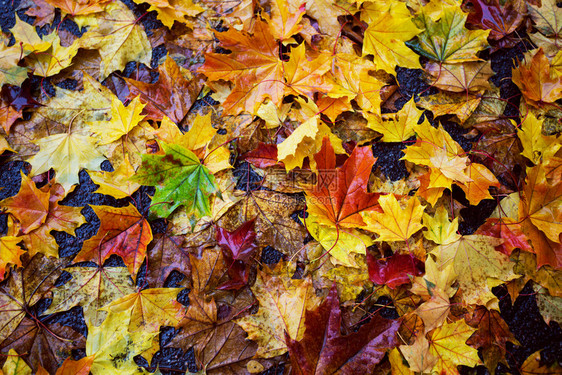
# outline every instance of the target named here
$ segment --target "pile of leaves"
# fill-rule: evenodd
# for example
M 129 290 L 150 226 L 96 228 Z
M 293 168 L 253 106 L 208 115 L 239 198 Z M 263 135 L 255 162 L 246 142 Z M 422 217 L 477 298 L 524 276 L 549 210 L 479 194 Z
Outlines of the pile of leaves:
M 562 143 L 557 133 L 562 129 L 562 10 L 554 0 L 374 0 L 134 0 L 138 3 L 102 0 L 21 1 L 16 19 L 0 46 L 1 122 L 0 148 L 4 169 L 22 160 L 21 186 L 0 202 L 4 230 L 0 242 L 0 374 L 128 374 L 160 371 L 185 372 L 187 364 L 154 366 L 165 353 L 193 353 L 198 374 L 290 373 L 294 374 L 419 373 L 458 374 L 461 368 L 483 365 L 493 374 L 497 368 L 525 374 L 559 373 L 559 362 L 542 358 L 540 350 L 519 363 L 510 362 L 508 348 L 519 344 L 499 312 L 498 286 L 514 302 L 525 286 L 532 288 L 543 320 L 559 331 L 562 291 Z M 76 203 L 84 185 L 97 185 L 90 205 Z M 494 66 L 491 56 L 515 50 L 514 57 Z M 420 77 L 415 91 L 402 84 L 406 75 Z M 95 233 L 83 241 L 72 237 L 88 225 Z

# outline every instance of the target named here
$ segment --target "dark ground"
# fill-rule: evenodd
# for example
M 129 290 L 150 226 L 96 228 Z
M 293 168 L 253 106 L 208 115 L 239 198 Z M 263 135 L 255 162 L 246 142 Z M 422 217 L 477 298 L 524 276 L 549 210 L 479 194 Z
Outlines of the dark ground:
M 555 361 L 562 362 L 562 330 L 557 323 L 546 324 L 542 318 L 537 307 L 532 286 L 528 284 L 513 304 L 504 286 L 497 287 L 493 290 L 500 300 L 500 313 L 521 345 L 508 344 L 507 360 L 509 367 L 499 364 L 496 374 L 518 374 L 517 369 L 529 355 L 540 349 L 543 361 L 549 365 Z M 60 247 L 59 253 L 60 257 L 71 257 L 77 254 L 85 240 L 96 234 L 100 222 L 89 205 L 125 206 L 133 201 L 129 198 L 117 200 L 109 196 L 91 193 L 97 189 L 85 171 L 80 171 L 80 185 L 64 199 L 63 204 L 83 208 L 81 212 L 88 222 L 76 230 L 76 237 L 60 232 L 53 233 Z M 510 49 L 504 49 L 491 54 L 492 67 L 496 74 L 491 80 L 501 88 L 502 98 L 509 98 L 513 106 L 508 105 L 505 114 L 512 116 L 518 114 L 513 110 L 519 106 L 520 92 L 510 79 L 513 58 L 522 57 L 521 45 Z M 150 364 L 143 358 L 137 358 L 137 364 L 154 372 L 158 365 L 163 373 L 174 374 L 198 371 L 192 349 L 186 353 L 176 348 L 164 348 L 155 354 Z M 404 162 L 399 160 L 403 155 L 404 143 L 376 143 L 373 147 L 374 156 L 378 158 L 375 167 L 392 180 L 402 179 L 408 174 Z M 462 234 L 472 234 L 494 210 L 496 201 L 484 200 L 477 206 L 470 206 L 459 188 L 452 192 L 454 197 L 467 207 L 461 211 L 462 220 L 459 229 Z M 29 164 L 11 159 L 10 155 L 4 154 L 0 159 L 0 200 L 18 193 L 20 182 L 20 169 L 29 172 Z M 421 78 L 422 70 L 397 68 L 397 79 L 404 99 L 420 93 L 424 95 L 433 93 Z M 61 323 L 70 326 L 82 334 L 88 335 L 81 308 L 77 307 L 67 312 L 40 317 L 44 321 Z M 6 34 L 15 22 L 15 12 L 21 0 L 0 0 L 0 27 Z M 443 122 L 444 127 L 465 150 L 469 150 L 473 144 L 462 136 L 467 131 L 453 122 Z M 149 206 L 153 188 L 141 188 L 134 196 L 139 212 L 144 213 Z M 162 26 L 153 12 L 142 18 L 142 25 L 148 33 Z M 262 252 L 262 261 L 267 264 L 273 264 L 279 261 L 282 254 L 269 246 Z M 161 329 L 160 342 L 162 348 L 176 334 L 172 327 L 165 327 Z M 234 174 L 245 182 L 246 175 L 253 172 L 242 162 L 237 165 Z M 78 35 L 82 34 L 73 21 L 66 19 L 59 26 Z M 165 48 L 157 48 L 153 50 L 152 67 L 156 67 L 159 59 L 166 54 Z M 139 16 L 144 14 L 148 6 L 139 6 L 129 0 L 123 0 Z M 475 369 L 463 368 L 462 374 L 488 374 L 487 368 L 479 366 Z M 153 233 L 161 233 L 165 228 L 162 221 L 151 221 Z M 122 75 L 130 76 L 138 66 L 133 62 L 128 64 Z M 171 287 L 184 276 L 172 274 L 166 282 Z M 68 80 L 58 84 L 63 88 L 74 89 L 77 82 Z M 6 215 L 0 215 L 0 235 L 6 232 Z M 394 309 L 383 309 L 380 314 L 389 318 L 396 318 Z M 42 86 L 52 95 L 55 91 L 47 78 Z M 52 301 L 48 300 L 40 301 L 37 308 L 44 311 Z M 270 375 L 283 373 L 282 366 L 263 373 Z M 107 262 L 117 265 L 124 265 L 119 257 L 112 257 Z M 16 12 L 22 20 L 32 22 L 33 18 L 25 15 L 23 11 Z M 186 292 L 178 298 L 185 306 L 189 303 Z M 38 87 L 39 77 L 31 77 L 31 87 Z M 62 20 L 58 12 L 53 24 L 57 27 Z M 73 354 L 76 360 L 86 354 L 77 350 Z M 108 161 L 101 166 L 105 170 L 113 170 Z M 43 34 L 50 33 L 48 25 L 38 31 Z M 142 267 L 136 285 L 142 285 Z M 398 108 L 405 104 L 406 99 L 397 102 Z M 206 105 L 207 101 L 201 101 L 200 105 Z M 380 301 L 387 304 L 391 301 Z

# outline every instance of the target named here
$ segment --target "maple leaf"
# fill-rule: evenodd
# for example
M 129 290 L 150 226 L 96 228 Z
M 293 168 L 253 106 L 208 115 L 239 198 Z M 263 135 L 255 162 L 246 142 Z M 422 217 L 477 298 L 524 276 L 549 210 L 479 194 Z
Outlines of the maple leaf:
M 330 91 L 331 87 L 322 76 L 331 68 L 331 56 L 327 54 L 319 54 L 312 60 L 307 59 L 305 44 L 300 44 L 290 50 L 289 59 L 283 66 L 283 70 L 286 84 L 290 89 L 284 95 L 294 94 L 306 96 L 312 98 L 315 92 L 325 92 Z
M 171 235 L 168 229 L 165 233 L 156 234 L 147 251 L 147 266 L 146 281 L 148 285 L 154 288 L 163 288 L 168 277 L 174 270 L 183 274 L 190 275 L 191 267 L 189 257 L 188 249 L 183 246 L 183 237 Z
M 44 26 L 51 23 L 54 19 L 55 15 L 55 8 L 45 0 L 35 0 L 31 5 L 26 11 L 25 14 L 32 17 L 35 17 L 34 25 L 40 27 Z
M 4 280 L 7 269 L 10 264 L 21 267 L 22 263 L 20 257 L 26 252 L 22 248 L 17 245 L 21 242 L 21 238 L 10 235 L 0 237 L 0 281 Z
M 157 11 L 157 18 L 165 25 L 171 29 L 175 21 L 184 23 L 188 22 L 187 17 L 193 17 L 205 10 L 197 4 L 194 4 L 192 0 L 150 0 L 146 1 L 134 0 L 137 4 L 141 4 L 145 2 L 150 4 L 148 11 Z
M 383 213 L 372 211 L 362 212 L 361 215 L 366 224 L 365 229 L 378 234 L 380 236 L 375 241 L 408 241 L 411 236 L 424 227 L 421 223 L 421 221 L 425 206 L 421 205 L 417 197 L 411 197 L 407 199 L 404 209 L 402 208 L 393 194 L 381 195 L 378 201 Z
M 460 64 L 451 64 L 429 63 L 426 66 L 426 72 L 431 76 L 430 83 L 440 89 L 453 92 L 462 92 L 467 93 L 470 91 L 482 91 L 491 87 L 488 80 L 494 73 L 491 68 L 490 61 L 478 62 L 467 62 Z
M 34 51 L 30 55 L 26 56 L 25 61 L 31 69 L 32 68 L 35 75 L 43 77 L 49 77 L 57 74 L 72 64 L 72 60 L 78 52 L 79 45 L 76 42 L 67 47 L 61 46 L 61 40 L 55 31 L 42 39 L 42 43 L 49 43 L 49 48 L 45 51 Z
M 56 179 L 68 194 L 73 185 L 79 183 L 78 172 L 83 168 L 94 170 L 99 170 L 101 162 L 105 160 L 102 154 L 96 150 L 93 138 L 73 132 L 50 135 L 34 142 L 40 147 L 40 151 L 27 161 L 33 166 L 31 174 L 36 175 L 46 172 L 53 168 L 57 174 Z
M 35 305 L 50 289 L 62 271 L 63 261 L 59 260 L 52 260 L 47 261 L 45 256 L 38 254 L 29 261 L 24 263 L 24 268 L 13 272 L 8 280 L 0 286 L 0 343 L 9 337 L 26 315 L 28 307 Z
M 283 62 L 279 57 L 279 49 L 270 31 L 267 23 L 259 20 L 255 22 L 252 35 L 232 29 L 216 34 L 221 46 L 231 51 L 231 54 L 205 53 L 205 64 L 198 70 L 212 81 L 223 80 L 234 82 L 234 87 L 222 105 L 227 113 L 235 115 L 242 111 L 246 111 L 255 114 L 262 102 L 268 97 L 279 108 L 285 92 L 285 82 L 283 76 Z
M 7 46 L 8 42 L 3 37 L 0 41 L 0 83 L 5 84 L 10 84 L 19 86 L 27 77 L 27 69 L 17 65 L 22 56 L 21 47 L 17 45 Z
M 299 32 L 302 28 L 301 21 L 306 9 L 306 1 L 300 0 L 275 0 L 271 2 L 271 16 L 268 21 L 270 25 L 273 36 L 277 39 L 283 42 Z
M 369 193 L 364 189 L 375 161 L 370 150 L 365 148 L 356 147 L 350 156 L 341 167 L 336 168 L 336 160 L 334 151 L 328 139 L 324 138 L 321 150 L 314 156 L 318 170 L 318 184 L 306 190 L 307 210 L 309 217 L 305 220 L 310 232 L 335 259 L 345 265 L 354 267 L 355 263 L 349 252 L 365 253 L 365 248 L 373 243 L 369 237 L 358 232 L 355 228 L 364 227 L 365 223 L 361 215 L 362 211 L 380 209 L 378 203 L 379 194 Z
M 37 188 L 31 179 L 20 170 L 21 184 L 18 194 L 14 197 L 10 197 L 0 201 L 0 206 L 6 211 L 12 214 L 20 223 L 22 232 L 25 234 L 39 227 L 46 219 L 49 209 L 49 191 L 45 192 Z
M 378 205 L 379 194 L 369 193 L 365 189 L 372 167 L 376 160 L 368 147 L 356 147 L 350 156 L 341 167 L 336 168 L 336 159 L 333 147 L 328 139 L 324 138 L 321 150 L 314 157 L 318 170 L 318 183 L 312 188 L 306 190 L 307 198 L 307 211 L 316 217 L 319 222 L 328 225 L 342 226 L 351 228 L 366 225 L 360 213 L 366 210 L 380 209 Z
M 251 190 L 246 187 L 246 191 L 240 197 L 239 192 L 235 192 L 240 198 L 237 203 L 232 206 L 218 223 L 222 227 L 228 230 L 233 230 L 239 225 L 231 223 L 242 223 L 256 218 L 255 231 L 257 233 L 256 240 L 259 246 L 272 246 L 275 248 L 284 250 L 288 253 L 296 252 L 302 246 L 302 242 L 307 232 L 304 227 L 292 219 L 291 215 L 296 212 L 302 212 L 304 209 L 303 201 L 292 196 L 273 191 L 261 190 Z
M 113 172 L 107 172 L 103 171 L 97 172 L 89 172 L 89 175 L 93 182 L 99 186 L 95 193 L 103 194 L 112 196 L 118 199 L 132 196 L 140 187 L 141 185 L 135 182 L 130 179 L 137 173 L 126 155 L 123 161 Z
M 355 54 L 345 53 L 337 53 L 332 59 L 332 68 L 325 76 L 332 88 L 326 97 L 321 97 L 317 102 L 323 113 L 327 115 L 333 122 L 342 111 L 350 110 L 350 100 L 354 99 L 362 109 L 378 115 L 380 112 L 380 105 L 381 101 L 380 92 L 384 82 L 369 74 L 377 69 L 375 64 L 368 59 L 359 57 Z
M 537 266 L 540 267 L 545 264 L 548 264 L 555 268 L 559 268 L 562 266 L 561 251 L 560 252 L 561 245 L 559 236 L 560 218 L 561 209 L 562 183 L 549 184 L 546 178 L 545 170 L 543 164 L 527 169 L 527 175 L 523 189 L 523 196 L 519 206 L 519 219 L 523 233 L 528 237 L 537 256 Z
M 485 30 L 490 29 L 489 39 L 499 41 L 499 46 L 504 47 L 513 47 L 517 42 L 517 38 L 510 39 L 509 37 L 521 24 L 524 19 L 524 15 L 527 9 L 526 2 L 519 0 L 511 0 L 500 4 L 499 0 L 478 0 L 471 3 L 473 4 L 467 19 L 467 23 L 476 25 Z
M 210 214 L 209 196 L 218 191 L 214 177 L 206 166 L 202 165 L 199 159 L 193 152 L 179 145 L 162 143 L 161 144 L 164 155 L 150 155 L 144 154 L 141 168 L 133 178 L 133 181 L 157 187 L 153 200 L 159 204 L 152 206 L 151 211 L 158 216 L 166 218 L 177 208 L 181 206 L 186 207 L 187 213 L 202 216 Z
M 75 229 L 87 222 L 80 212 L 82 207 L 71 207 L 58 204 L 65 197 L 65 192 L 60 184 L 45 185 L 41 190 L 49 194 L 48 213 L 45 222 L 41 224 L 38 228 L 31 231 L 22 237 L 30 255 L 32 256 L 39 252 L 52 257 L 58 257 L 58 252 L 59 246 L 54 238 L 49 232 L 54 231 L 65 232 L 71 235 L 75 235 Z
M 163 64 L 158 69 L 158 81 L 154 83 L 147 83 L 129 78 L 125 78 L 129 91 L 128 99 L 132 99 L 139 96 L 142 103 L 146 105 L 143 112 L 147 117 L 147 119 L 160 120 L 166 117 L 179 124 L 184 118 L 197 98 L 202 86 L 202 82 L 198 77 L 192 78 L 189 72 L 182 68 L 168 55 Z
M 543 0 L 539 5 L 535 3 L 529 3 L 527 8 L 528 12 L 535 23 L 535 26 L 539 33 L 530 34 L 530 38 L 536 45 L 545 49 L 550 57 L 556 54 L 559 50 L 561 28 L 562 12 L 558 7 L 556 1 L 550 0 Z
M 380 285 L 387 285 L 388 287 L 393 289 L 400 285 L 405 284 L 410 282 L 410 277 L 419 276 L 423 271 L 423 263 L 413 256 L 409 254 L 394 254 L 390 257 L 385 259 L 377 259 L 369 252 L 367 252 L 367 261 L 369 272 L 369 277 L 371 281 Z
M 434 329 L 442 326 L 446 321 L 450 313 L 451 307 L 449 296 L 445 291 L 439 288 L 432 288 L 430 298 L 418 306 L 414 313 L 423 320 L 424 326 L 423 332 L 426 333 Z
M 500 184 L 492 172 L 485 167 L 484 165 L 476 163 L 470 163 L 467 168 L 466 173 L 469 180 L 458 185 L 465 193 L 466 198 L 471 205 L 477 205 L 484 199 L 493 199 L 492 195 L 489 192 L 489 188 L 492 186 L 499 188 Z
M 416 337 L 414 344 L 408 346 L 402 345 L 399 347 L 401 352 L 408 363 L 410 371 L 422 372 L 423 373 L 431 372 L 437 362 L 437 358 L 430 351 L 429 343 L 425 335 L 420 335 Z
M 180 331 L 169 344 L 187 349 L 193 347 L 198 367 L 204 369 L 209 374 L 238 373 L 245 372 L 247 364 L 254 356 L 258 348 L 258 344 L 246 339 L 244 330 L 234 322 L 235 318 L 243 316 L 254 301 L 247 288 L 233 296 L 215 295 L 218 299 L 206 297 L 207 292 L 212 291 L 225 271 L 226 265 L 222 258 L 222 252 L 211 249 L 205 249 L 199 257 L 191 255 L 190 260 L 193 267 L 193 288 L 189 296 L 190 304 L 184 318 L 180 323 Z
M 531 105 L 540 106 L 545 103 L 552 103 L 558 99 L 562 93 L 562 77 L 557 76 L 552 70 L 548 59 L 545 55 L 543 49 L 539 48 L 529 61 L 520 65 L 512 70 L 513 81 L 520 89 L 527 103 Z
M 531 161 L 535 164 L 539 164 L 544 160 L 546 161 L 554 156 L 561 146 L 554 137 L 542 135 L 543 123 L 544 121 L 539 120 L 533 113 L 529 113 L 522 122 L 520 127 L 517 132 L 517 135 L 523 147 L 521 154 Z
M 415 134 L 414 127 L 423 113 L 424 112 L 418 109 L 415 104 L 413 96 L 398 113 L 390 116 L 382 121 L 379 120 L 378 116 L 368 115 L 368 127 L 383 134 L 382 141 L 385 142 L 402 142 L 407 140 Z M 424 122 L 428 120 L 425 117 Z
M 476 348 L 483 347 L 483 360 L 486 366 L 490 371 L 494 371 L 498 363 L 506 353 L 506 343 L 511 342 L 517 345 L 520 345 L 511 332 L 509 328 L 498 312 L 494 310 L 488 310 L 482 306 L 478 306 L 467 320 L 467 324 L 478 329 L 468 340 L 467 344 Z
M 44 0 L 48 3 L 57 8 L 61 9 L 63 13 L 73 16 L 86 15 L 101 12 L 103 11 L 105 7 L 111 1 L 107 0 L 65 0 L 61 1 L 57 0 Z
M 130 102 L 126 108 L 117 97 L 113 96 L 111 99 L 111 121 L 99 121 L 91 123 L 90 128 L 100 140 L 100 144 L 108 144 L 118 140 L 122 137 L 127 135 L 133 128 L 143 120 L 144 116 L 140 115 L 145 105 L 141 104 L 139 96 L 137 97 Z
M 25 317 L 20 323 L 12 335 L 0 343 L 0 351 L 4 352 L 13 349 L 17 352 L 26 353 L 25 357 L 30 363 L 30 367 L 36 371 L 40 366 L 46 369 L 50 373 L 54 373 L 65 358 L 69 356 L 72 349 L 76 349 L 83 346 L 85 339 L 82 335 L 70 328 L 59 323 L 50 323 L 44 318 L 33 317 L 36 319 Z
M 54 373 L 60 362 L 70 354 L 70 349 L 79 347 L 84 337 L 70 328 L 57 323 L 51 324 L 45 315 L 38 316 L 33 307 L 38 302 L 53 288 L 54 283 L 60 275 L 66 261 L 54 259 L 38 254 L 25 263 L 23 269 L 13 272 L 7 282 L 0 286 L 0 350 L 4 353 L 13 348 L 18 352 L 25 353 L 24 357 L 33 369 L 37 369 L 39 364 Z
M 294 371 L 298 374 L 306 375 L 311 374 L 340 373 L 344 374 L 361 372 L 370 373 L 383 358 L 386 350 L 397 344 L 396 336 L 399 326 L 398 321 L 387 320 L 376 315 L 356 332 L 345 336 L 341 336 L 341 309 L 336 289 L 334 285 L 323 303 L 314 310 L 307 310 L 305 316 L 305 333 L 302 339 L 294 339 L 285 331 L 285 337 L 289 351 L 289 355 Z
M 410 13 L 405 4 L 398 2 L 386 4 L 380 2 L 378 3 L 374 2 L 362 12 L 362 19 L 366 19 L 368 26 L 366 30 L 363 45 L 363 55 L 370 54 L 374 55 L 374 62 L 378 69 L 382 69 L 391 74 L 395 74 L 395 69 L 396 65 L 408 68 L 420 68 L 419 60 L 419 56 L 406 46 L 405 42 L 418 35 L 421 31 L 412 20 Z
M 436 256 L 439 269 L 443 270 L 448 264 L 453 264 L 454 270 L 457 275 L 458 282 L 463 291 L 463 300 L 468 303 L 481 305 L 496 309 L 498 305 L 498 300 L 491 292 L 491 285 L 495 287 L 494 280 L 508 281 L 519 277 L 513 271 L 514 265 L 507 256 L 495 250 L 495 246 L 502 242 L 494 238 L 480 235 L 465 236 L 453 243 L 436 247 L 431 253 Z
M 98 265 L 102 265 L 105 260 L 111 256 L 111 254 L 115 254 L 121 257 L 132 275 L 136 274 L 145 258 L 147 245 L 152 241 L 152 232 L 147 220 L 142 216 L 131 203 L 126 207 L 121 208 L 106 206 L 91 206 L 101 222 L 100 227 L 95 236 L 85 241 L 80 251 L 74 260 L 75 262 L 86 261 L 95 261 Z
M 429 345 L 429 355 L 436 359 L 433 370 L 439 373 L 455 374 L 459 374 L 457 367 L 459 365 L 463 365 L 471 367 L 475 366 L 481 363 L 476 349 L 472 348 L 465 344 L 468 338 L 472 335 L 475 330 L 469 326 L 462 319 L 452 323 L 443 325 L 432 332 L 428 341 Z M 400 349 L 404 352 L 405 347 L 401 345 Z
M 270 275 L 264 272 L 259 272 L 252 290 L 260 304 L 259 311 L 255 314 L 244 317 L 236 321 L 248 334 L 249 338 L 255 341 L 260 345 L 257 354 L 262 357 L 269 358 L 285 353 L 287 349 L 286 339 L 281 332 L 286 332 L 287 337 L 299 341 L 303 338 L 305 327 L 305 311 L 314 308 L 319 302 L 314 293 L 310 279 L 298 280 L 293 280 Z
M 221 248 L 225 262 L 229 265 L 228 270 L 230 281 L 220 286 L 219 289 L 238 289 L 247 284 L 248 280 L 249 272 L 248 262 L 255 252 L 257 248 L 254 242 L 256 235 L 253 229 L 256 220 L 254 219 L 244 223 L 232 232 L 227 231 L 219 227 L 217 229 L 217 243 Z
M 107 318 L 98 326 L 88 325 L 88 335 L 85 347 L 86 356 L 93 359 L 89 370 L 95 375 L 99 375 L 107 373 L 134 373 L 138 371 L 138 366 L 133 359 L 136 355 L 141 355 L 147 353 L 154 352 L 151 348 L 157 333 L 149 332 L 142 330 L 131 332 L 129 331 L 130 311 L 125 311 L 118 313 L 109 314 Z
M 284 141 L 277 145 L 277 160 L 285 165 L 286 170 L 289 171 L 297 167 L 302 168 L 305 157 L 309 156 L 309 160 L 312 164 L 314 160 L 310 160 L 310 155 L 316 154 L 320 150 L 324 137 L 328 137 L 334 144 L 337 153 L 346 153 L 341 146 L 341 140 L 333 135 L 329 127 L 320 120 L 320 116 L 316 115 L 299 125 Z
M 45 313 L 50 314 L 68 310 L 73 307 L 78 305 L 82 307 L 84 313 L 84 317 L 87 323 L 99 326 L 106 317 L 107 312 L 98 310 L 111 302 L 135 291 L 129 272 L 125 267 L 109 267 L 100 266 L 96 267 L 68 267 L 64 270 L 71 274 L 72 278 L 64 284 L 54 289 L 52 303 Z
M 10 30 L 16 40 L 21 44 L 20 48 L 24 51 L 20 51 L 20 57 L 22 53 L 27 55 L 33 52 L 37 52 L 37 53 L 46 51 L 50 47 L 50 43 L 47 41 L 43 41 L 41 37 L 37 33 L 34 27 L 28 23 L 23 21 L 16 15 L 16 22 L 14 26 Z
M 446 245 L 456 241 L 462 237 L 457 233 L 458 229 L 458 217 L 451 222 L 449 220 L 447 212 L 445 208 L 439 205 L 436 210 L 434 217 L 430 216 L 424 212 L 423 219 L 424 227 L 429 230 L 424 232 L 424 237 L 441 245 Z
M 427 14 L 423 11 L 414 21 L 417 27 L 424 30 L 422 33 L 418 34 L 416 40 L 406 43 L 420 54 L 432 60 L 444 63 L 459 63 L 469 61 L 478 61 L 477 52 L 484 49 L 488 46 L 486 39 L 490 31 L 488 30 L 467 30 L 464 26 L 467 18 L 467 14 L 463 13 L 458 6 L 444 8 L 439 20 L 435 21 Z
M 105 8 L 103 13 L 99 14 L 96 18 L 88 19 L 82 26 L 90 26 L 89 31 L 80 38 L 80 47 L 88 49 L 97 49 L 101 57 L 101 79 L 105 78 L 112 72 L 118 70 L 123 71 L 126 64 L 130 61 L 137 61 L 146 65 L 150 65 L 151 53 L 151 47 L 145 32 L 132 12 L 128 9 L 126 5 L 118 2 L 110 2 Z
M 101 309 L 111 314 L 117 314 L 122 312 L 126 312 L 130 316 L 128 326 L 129 332 L 143 331 L 145 333 L 157 333 L 161 325 L 168 326 L 176 326 L 182 318 L 185 313 L 184 308 L 176 299 L 178 294 L 184 288 L 149 288 L 126 295 L 118 299 L 113 300 Z

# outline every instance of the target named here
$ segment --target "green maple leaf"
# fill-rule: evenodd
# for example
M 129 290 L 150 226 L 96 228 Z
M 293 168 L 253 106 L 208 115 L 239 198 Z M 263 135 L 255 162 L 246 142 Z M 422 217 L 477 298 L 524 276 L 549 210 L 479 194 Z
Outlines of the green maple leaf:
M 156 192 L 153 198 L 153 205 L 150 212 L 166 219 L 178 206 L 185 206 L 188 214 L 193 214 L 198 217 L 210 214 L 209 195 L 218 192 L 214 177 L 193 152 L 179 145 L 161 142 L 161 146 L 166 155 L 143 155 L 142 166 L 133 180 L 145 185 L 156 186 Z
M 459 63 L 469 61 L 479 61 L 476 53 L 488 46 L 487 39 L 490 30 L 469 30 L 464 27 L 467 18 L 467 14 L 463 13 L 458 7 L 445 8 L 439 20 L 435 21 L 428 15 L 423 12 L 414 22 L 418 28 L 424 30 L 414 41 L 405 43 L 420 54 L 430 59 L 444 63 Z

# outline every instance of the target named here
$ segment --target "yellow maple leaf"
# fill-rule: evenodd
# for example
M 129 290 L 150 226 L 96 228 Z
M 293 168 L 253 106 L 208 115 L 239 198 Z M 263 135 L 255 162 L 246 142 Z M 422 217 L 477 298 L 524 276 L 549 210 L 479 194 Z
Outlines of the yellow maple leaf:
M 56 178 L 58 183 L 62 185 L 67 194 L 73 185 L 79 183 L 78 172 L 83 168 L 94 170 L 100 170 L 100 165 L 105 159 L 101 153 L 95 149 L 94 138 L 76 133 L 71 132 L 52 135 L 40 139 L 34 142 L 41 147 L 39 152 L 27 161 L 33 166 L 31 173 L 33 175 L 41 174 L 53 168 L 57 174 Z
M 141 185 L 138 183 L 131 180 L 131 177 L 136 173 L 127 156 L 126 155 L 123 161 L 113 172 L 98 171 L 100 172 L 89 172 L 90 177 L 95 184 L 99 185 L 99 188 L 94 193 L 109 195 L 119 199 L 131 196 Z
M 495 246 L 499 245 L 503 240 L 497 238 L 479 235 L 464 236 L 454 243 L 437 247 L 430 253 L 436 256 L 436 261 L 439 269 L 444 270 L 449 264 L 453 264 L 454 272 L 458 275 L 457 279 L 463 292 L 463 298 L 466 303 L 483 305 L 490 309 L 498 309 L 498 299 L 491 291 L 492 287 L 519 277 L 513 270 L 514 264 L 506 255 L 495 250 Z
M 459 374 L 457 366 L 461 365 L 473 367 L 481 363 L 476 349 L 466 345 L 466 342 L 476 329 L 469 326 L 462 319 L 452 323 L 443 325 L 432 332 L 429 341 L 429 352 L 432 356 L 437 358 L 437 361 L 433 367 L 433 371 L 442 374 L 455 375 Z
M 176 300 L 178 293 L 184 288 L 151 288 L 130 294 L 115 300 L 100 309 L 111 314 L 126 312 L 129 316 L 129 322 L 128 326 L 131 333 L 140 330 L 147 332 L 154 333 L 159 331 L 161 325 L 176 326 L 185 314 L 185 308 Z
M 151 355 L 157 350 L 157 346 L 154 346 L 154 340 L 157 340 L 158 332 L 146 331 L 142 329 L 134 331 L 129 331 L 130 314 L 127 310 L 119 313 L 111 313 L 98 327 L 88 323 L 88 335 L 85 349 L 86 355 L 94 357 L 90 370 L 95 375 L 110 374 L 131 374 L 137 372 L 138 366 L 133 359 L 136 355 Z M 116 356 L 120 360 L 115 360 Z
M 542 134 L 543 120 L 539 120 L 532 112 L 528 112 L 523 121 L 522 121 L 520 129 L 517 130 L 517 134 L 523 147 L 521 154 L 531 161 L 535 164 L 539 164 L 543 160 L 547 160 L 553 156 L 560 149 L 561 145 L 555 136 L 546 136 Z
M 49 48 L 45 51 L 41 53 L 33 53 L 27 56 L 25 60 L 34 71 L 34 74 L 43 77 L 47 77 L 55 75 L 72 64 L 72 60 L 78 52 L 79 44 L 77 41 L 67 47 L 62 47 L 60 38 L 56 32 L 54 32 L 42 38 L 44 42 L 49 43 Z
M 438 358 L 431 353 L 430 352 L 429 343 L 424 335 L 421 334 L 416 337 L 416 341 L 411 345 L 402 345 L 399 347 L 407 362 L 411 371 L 425 373 L 431 371 L 437 362 Z
M 331 56 L 327 54 L 318 54 L 313 60 L 309 60 L 306 55 L 305 44 L 301 44 L 296 47 L 291 49 L 289 61 L 284 64 L 284 72 L 288 87 L 293 90 L 293 94 L 307 96 L 311 99 L 315 92 L 327 92 L 331 90 L 331 86 L 326 82 L 323 76 L 331 67 Z
M 402 209 L 393 193 L 379 197 L 379 203 L 384 213 L 373 211 L 362 211 L 361 215 L 366 224 L 365 229 L 380 235 L 375 241 L 407 241 L 415 233 L 424 227 L 421 223 L 422 216 L 425 206 L 421 205 L 417 197 L 408 197 Z
M 361 254 L 365 254 L 367 247 L 373 245 L 373 240 L 367 235 L 362 233 L 357 230 L 348 228 L 338 228 L 334 229 L 334 227 L 321 224 L 315 215 L 310 214 L 306 221 L 307 229 L 313 238 L 319 242 L 325 250 L 329 252 L 330 256 L 334 258 L 334 262 L 350 267 L 359 267 L 356 262 L 352 253 Z
M 141 103 L 139 95 L 136 97 L 125 107 L 121 101 L 116 96 L 112 96 L 111 101 L 111 121 L 98 121 L 90 123 L 90 128 L 96 135 L 100 139 L 99 143 L 105 145 L 118 140 L 123 136 L 127 135 L 131 130 L 141 122 L 144 118 L 141 113 L 145 105 Z
M 457 275 L 454 269 L 453 264 L 449 264 L 443 267 L 439 266 L 432 257 L 428 256 L 426 260 L 425 265 L 425 275 L 415 277 L 412 284 L 411 292 L 423 297 L 428 298 L 432 296 L 434 290 L 440 290 L 446 293 L 447 297 L 452 297 L 456 292 L 458 288 L 450 286 L 455 282 Z
M 20 55 L 22 51 L 25 56 L 33 52 L 41 52 L 45 51 L 50 48 L 50 43 L 47 41 L 43 41 L 36 32 L 35 27 L 21 20 L 17 14 L 15 26 L 10 29 L 17 43 L 22 45 L 17 49 L 23 48 L 23 51 L 20 49 Z
M 398 113 L 390 115 L 388 120 L 382 121 L 378 116 L 367 114 L 367 119 L 369 120 L 368 127 L 383 134 L 382 141 L 385 142 L 401 142 L 407 140 L 415 134 L 414 128 L 424 111 L 417 109 L 413 96 Z M 424 118 L 424 123 L 428 120 Z
M 317 115 L 310 118 L 297 127 L 285 140 L 278 145 L 278 161 L 283 162 L 287 171 L 291 170 L 298 167 L 302 167 L 305 157 L 309 157 L 309 160 L 313 166 L 315 161 L 310 157 L 320 151 L 323 138 L 327 136 L 332 144 L 336 153 L 345 154 L 345 150 L 343 150 L 341 140 L 331 132 L 330 128 L 320 120 L 320 116 Z
M 195 17 L 205 9 L 189 0 L 133 0 L 138 4 L 146 3 L 151 4 L 147 11 L 156 11 L 157 17 L 163 24 L 171 29 L 175 21 L 182 23 L 185 23 L 191 26 L 191 23 L 187 17 Z
M 88 22 L 82 26 L 89 26 L 89 31 L 80 38 L 80 47 L 88 49 L 97 49 L 101 56 L 101 80 L 114 71 L 118 70 L 123 71 L 127 63 L 131 61 L 136 61 L 149 66 L 152 54 L 152 50 L 147 35 L 132 12 L 123 3 L 117 2 L 111 2 L 105 9 L 104 13 L 98 13 L 94 16 L 88 16 Z
M 369 5 L 363 9 L 362 18 L 368 23 L 368 27 L 365 31 L 363 50 L 363 55 L 372 54 L 377 69 L 382 69 L 391 74 L 395 74 L 395 66 L 399 66 L 414 69 L 420 69 L 419 56 L 404 44 L 422 31 L 412 22 L 412 17 L 405 3 L 399 2 L 388 3 L 381 1 L 369 3 Z
M 283 354 L 287 351 L 284 334 L 285 331 L 293 340 L 301 340 L 304 334 L 305 324 L 304 326 L 305 311 L 314 309 L 320 301 L 316 296 L 310 279 L 298 280 L 287 277 L 279 277 L 270 275 L 259 271 L 255 285 L 251 289 L 260 304 L 258 313 L 244 317 L 236 321 L 248 334 L 248 338 L 255 341 L 260 345 L 256 355 L 261 357 L 270 358 Z
M 22 263 L 19 257 L 25 253 L 25 252 L 18 244 L 22 241 L 22 237 L 17 237 L 13 235 L 7 235 L 0 237 L 0 281 L 4 280 L 6 270 L 9 265 L 13 265 L 17 267 L 22 267 Z
M 434 218 L 424 212 L 423 219 L 424 225 L 428 230 L 424 232 L 424 237 L 440 245 L 444 245 L 452 243 L 460 239 L 461 235 L 457 233 L 458 227 L 458 217 L 451 222 L 449 220 L 447 211 L 444 206 L 439 206 L 436 210 Z

